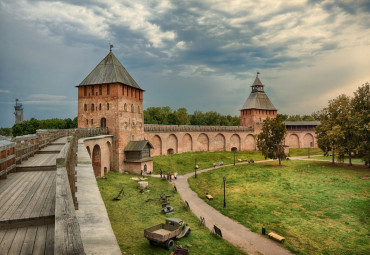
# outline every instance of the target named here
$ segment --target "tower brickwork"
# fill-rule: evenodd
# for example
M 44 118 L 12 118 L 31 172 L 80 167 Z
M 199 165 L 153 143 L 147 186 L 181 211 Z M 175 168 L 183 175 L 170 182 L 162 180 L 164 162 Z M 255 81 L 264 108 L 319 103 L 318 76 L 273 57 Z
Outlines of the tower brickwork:
M 271 102 L 267 95 L 264 91 L 264 86 L 260 80 L 257 73 L 255 80 L 252 86 L 252 90 L 249 96 L 240 111 L 240 126 L 251 126 L 257 132 L 261 131 L 263 121 L 268 117 L 275 118 L 277 114 L 277 110 Z
M 78 86 L 78 128 L 107 127 L 109 132 L 115 136 L 115 141 L 113 145 L 113 167 L 121 172 L 125 171 L 125 156 L 124 149 L 130 141 L 139 141 L 144 139 L 143 91 L 117 59 L 111 51 L 82 82 Z

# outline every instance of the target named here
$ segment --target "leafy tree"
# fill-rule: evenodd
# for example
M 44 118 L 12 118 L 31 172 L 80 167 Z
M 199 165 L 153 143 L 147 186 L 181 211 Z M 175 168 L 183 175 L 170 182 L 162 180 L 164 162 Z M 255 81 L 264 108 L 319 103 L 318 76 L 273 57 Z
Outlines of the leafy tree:
M 287 130 L 285 125 L 283 121 L 283 115 L 278 114 L 276 118 L 271 118 L 267 117 L 267 119 L 263 121 L 262 129 L 260 133 L 257 137 L 257 146 L 258 148 L 266 158 L 274 158 L 272 159 L 279 158 L 279 165 L 281 165 L 281 161 L 285 156 L 283 145 L 283 141 Z
M 0 135 L 5 136 L 11 136 L 12 132 L 12 129 L 10 128 L 0 128 Z
M 175 115 L 175 119 L 176 125 L 189 125 L 190 123 L 190 118 L 187 112 L 187 109 L 185 108 L 180 108 L 173 114 Z
M 327 154 L 329 151 L 329 147 L 333 153 L 333 159 L 332 163 L 334 163 L 334 152 L 336 151 L 340 160 L 344 160 L 345 153 L 349 155 L 350 163 L 351 165 L 351 156 L 353 148 L 355 145 L 351 135 L 353 131 L 352 129 L 351 110 L 351 98 L 345 95 L 341 95 L 334 99 L 329 101 L 328 107 L 324 108 L 322 112 L 321 123 L 316 129 L 318 138 L 318 146 Z
M 365 162 L 366 165 L 370 166 L 370 83 L 365 83 L 357 89 L 354 93 L 354 97 L 352 101 L 352 106 L 351 104 L 353 110 L 352 115 L 353 133 L 351 133 L 352 137 L 350 138 L 354 139 L 357 146 L 358 153 L 362 158 Z

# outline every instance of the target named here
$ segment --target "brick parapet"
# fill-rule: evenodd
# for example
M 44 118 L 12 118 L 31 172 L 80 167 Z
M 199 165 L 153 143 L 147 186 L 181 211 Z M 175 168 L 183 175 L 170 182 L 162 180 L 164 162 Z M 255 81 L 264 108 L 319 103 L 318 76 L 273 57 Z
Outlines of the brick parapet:
M 183 125 L 161 125 L 145 124 L 144 127 L 144 131 L 147 133 L 154 133 L 181 132 L 253 132 L 253 128 L 250 126 L 205 126 Z

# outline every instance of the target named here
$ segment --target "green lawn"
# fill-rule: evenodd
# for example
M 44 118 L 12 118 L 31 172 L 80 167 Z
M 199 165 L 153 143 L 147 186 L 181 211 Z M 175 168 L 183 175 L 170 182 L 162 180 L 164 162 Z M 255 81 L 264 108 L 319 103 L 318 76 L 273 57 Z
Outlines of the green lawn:
M 309 151 L 308 148 L 290 148 L 289 151 L 289 155 L 287 155 L 291 157 L 298 156 L 308 156 L 308 150 L 310 154 L 311 155 L 322 155 L 324 154 L 322 150 L 319 148 L 309 148 Z
M 314 159 L 327 160 L 332 161 L 332 156 L 317 156 L 313 157 L 310 158 Z M 352 158 L 352 163 L 363 163 L 364 165 L 364 161 L 362 159 L 356 158 Z M 348 163 L 349 161 L 348 157 L 347 159 L 346 157 L 343 161 Z M 335 162 L 338 162 L 338 158 L 336 156 L 335 158 Z
M 150 246 L 148 240 L 143 237 L 144 229 L 165 221 L 166 216 L 161 213 L 161 201 L 144 202 L 149 198 L 159 198 L 161 194 L 165 194 L 173 196 L 169 201 L 176 211 L 167 217 L 175 217 L 183 219 L 191 227 L 192 231 L 189 237 L 178 240 L 176 244 L 185 247 L 187 243 L 193 245 L 189 250 L 190 254 L 244 254 L 239 250 L 224 240 L 214 235 L 205 227 L 199 225 L 199 220 L 190 211 L 185 209 L 184 205 L 179 195 L 173 191 L 172 186 L 166 181 L 156 178 L 148 178 L 150 192 L 144 193 L 140 193 L 137 187 L 137 182 L 130 179 L 132 177 L 139 177 L 135 175 L 122 174 L 114 172 L 110 172 L 106 175 L 107 179 L 98 179 L 98 185 L 108 213 L 112 227 L 123 254 L 169 254 L 170 252 L 162 248 Z M 125 195 L 121 201 L 111 201 L 118 194 L 123 186 Z
M 257 232 L 261 231 L 262 225 L 268 230 L 273 230 L 282 235 L 286 238 L 285 245 L 294 252 L 300 254 L 369 254 L 370 248 L 370 181 L 359 177 L 370 176 L 370 171 L 366 168 L 359 166 L 332 165 L 326 162 L 284 161 L 283 166 L 279 167 L 277 161 L 263 163 L 243 165 L 221 168 L 205 173 L 200 174 L 197 179 L 190 178 L 189 182 L 192 189 L 209 204 L 224 214 Z M 226 176 L 226 209 L 223 208 L 223 176 Z M 205 193 L 210 193 L 215 199 L 211 201 L 205 199 Z
M 176 154 L 161 156 L 154 156 L 154 173 L 158 174 L 161 168 L 164 173 L 170 172 L 173 173 L 177 171 L 179 175 L 182 175 L 194 171 L 195 159 L 197 159 L 197 164 L 199 167 L 199 169 L 204 169 L 212 167 L 213 163 L 219 164 L 223 160 L 224 165 L 233 164 L 234 160 L 234 152 L 228 152 L 220 151 L 216 152 L 188 152 L 180 154 Z M 258 151 L 240 151 L 235 153 L 236 162 L 238 162 L 238 159 L 247 160 L 253 159 L 255 161 L 260 160 L 264 160 L 263 155 Z

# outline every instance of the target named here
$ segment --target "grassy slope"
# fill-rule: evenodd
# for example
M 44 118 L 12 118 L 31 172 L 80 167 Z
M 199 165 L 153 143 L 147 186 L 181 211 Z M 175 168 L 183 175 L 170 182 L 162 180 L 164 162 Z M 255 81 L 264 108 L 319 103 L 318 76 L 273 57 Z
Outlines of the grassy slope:
M 190 178 L 189 182 L 192 189 L 196 191 L 201 198 L 221 212 L 255 231 L 260 232 L 262 226 L 269 230 L 274 230 L 286 237 L 286 246 L 295 252 L 301 254 L 366 254 L 370 249 L 369 221 L 370 217 L 370 180 L 360 180 L 359 176 L 370 176 L 370 172 L 364 167 L 333 166 L 329 163 L 324 163 L 296 161 L 287 162 L 285 161 L 282 168 L 277 166 L 277 162 L 243 165 L 216 170 L 198 175 L 198 179 Z M 227 208 L 223 209 L 223 176 L 226 176 Z M 211 201 L 204 199 L 204 193 L 209 192 L 215 199 Z
M 179 175 L 182 175 L 194 171 L 195 159 L 197 159 L 197 164 L 200 169 L 211 168 L 213 163 L 219 164 L 222 160 L 225 165 L 234 163 L 234 152 L 219 152 L 202 152 L 175 154 L 163 156 L 158 156 L 154 157 L 154 173 L 158 174 L 161 168 L 163 172 L 173 172 L 177 171 Z M 240 152 L 236 152 L 235 158 L 237 163 L 238 159 L 248 160 L 252 159 L 256 161 L 265 159 L 259 151 L 242 151 Z
M 191 254 L 243 254 L 242 252 L 222 239 L 210 233 L 208 229 L 199 225 L 198 219 L 189 211 L 185 209 L 182 201 L 179 195 L 172 190 L 172 186 L 165 181 L 155 178 L 149 178 L 149 192 L 142 194 L 138 191 L 137 182 L 129 178 L 138 176 L 134 175 L 128 175 L 111 172 L 106 175 L 107 179 L 98 179 L 98 185 L 110 218 L 111 224 L 123 254 L 169 254 L 168 251 L 162 248 L 150 246 L 148 241 L 143 235 L 144 229 L 165 221 L 166 216 L 161 213 L 161 204 L 159 201 L 145 202 L 148 198 L 158 198 L 162 194 L 172 195 L 170 202 L 174 208 L 175 212 L 166 217 L 175 217 L 180 218 L 190 225 L 192 231 L 189 237 L 178 240 L 175 244 L 180 245 L 192 244 L 192 246 L 189 250 Z M 119 192 L 123 186 L 125 195 L 121 201 L 111 201 Z

